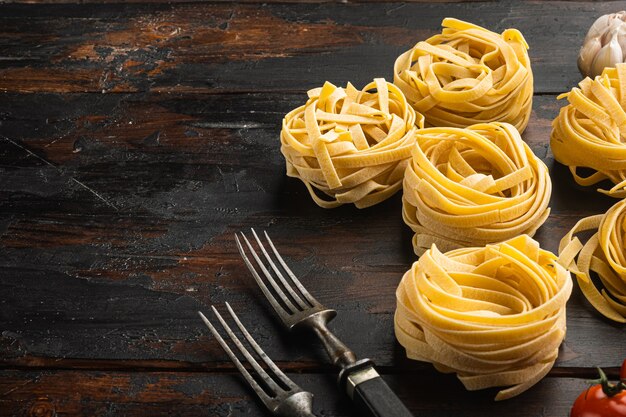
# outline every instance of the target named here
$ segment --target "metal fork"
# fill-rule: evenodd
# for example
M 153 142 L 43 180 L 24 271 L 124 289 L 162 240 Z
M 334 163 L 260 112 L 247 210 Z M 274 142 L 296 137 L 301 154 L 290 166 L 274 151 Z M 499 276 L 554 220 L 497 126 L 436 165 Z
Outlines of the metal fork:
M 239 371 L 267 408 L 274 415 L 284 417 L 316 417 L 312 412 L 312 403 L 313 395 L 309 392 L 303 390 L 282 372 L 260 347 L 255 341 L 243 325 L 229 304 L 225 303 L 231 317 L 253 350 L 263 361 L 274 376 L 274 378 L 265 370 L 264 370 L 241 342 L 214 306 L 211 307 L 215 315 L 232 342 L 251 366 L 257 376 L 263 383 L 263 388 L 243 365 L 217 330 L 202 312 L 197 312 Z
M 411 414 L 375 370 L 373 362 L 369 359 L 356 360 L 355 354 L 328 329 L 327 324 L 337 315 L 336 311 L 325 307 L 310 294 L 287 265 L 265 231 L 264 236 L 280 268 L 270 255 L 254 230 L 250 230 L 266 262 L 263 262 L 247 237 L 241 232 L 235 235 L 237 246 L 244 261 L 265 296 L 283 323 L 289 330 L 298 329 L 308 329 L 313 331 L 321 341 L 333 364 L 341 368 L 339 375 L 339 384 L 341 389 L 346 391 L 361 412 L 376 417 L 411 417 Z M 263 279 L 245 252 L 250 253 L 265 278 Z M 247 251 L 243 248 L 242 239 L 246 246 Z

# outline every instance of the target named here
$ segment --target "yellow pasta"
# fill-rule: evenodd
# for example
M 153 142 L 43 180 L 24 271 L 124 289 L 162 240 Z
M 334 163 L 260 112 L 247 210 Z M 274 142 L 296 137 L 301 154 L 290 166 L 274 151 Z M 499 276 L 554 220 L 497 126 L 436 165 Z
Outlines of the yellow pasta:
M 592 216 L 581 219 L 560 242 L 559 251 L 559 263 L 567 268 L 576 275 L 578 284 L 588 301 L 604 316 L 616 322 L 626 323 L 626 200 L 622 200 L 610 208 L 605 214 Z M 590 230 L 596 231 L 583 246 L 576 234 Z M 591 280 L 591 272 L 596 273 L 599 279 L 600 288 Z
M 413 244 L 416 255 L 420 255 L 435 242 L 444 251 L 466 246 L 478 246 L 501 241 L 523 234 L 533 235 L 548 217 L 551 183 L 547 167 L 522 140 L 518 132 L 512 125 L 505 123 L 488 123 L 474 125 L 464 129 L 439 127 L 421 129 L 417 135 L 417 146 L 413 149 L 412 158 L 406 170 L 403 185 L 403 219 L 414 230 Z
M 415 142 L 416 129 L 423 127 L 423 116 L 415 113 L 400 90 L 394 85 L 379 77 L 359 91 L 349 83 L 346 88 L 339 88 L 328 82 L 321 88 L 308 91 L 309 99 L 306 104 L 288 113 L 283 120 L 281 135 L 281 151 L 286 159 L 287 175 L 303 181 L 314 201 L 321 207 L 332 208 L 347 203 L 354 203 L 356 207 L 363 208 L 376 204 L 388 198 L 401 188 L 403 174 Z M 330 198 L 321 198 L 315 190 L 324 194 Z
M 525 234 L 507 241 L 483 247 L 463 248 L 442 254 L 434 244 L 404 275 L 396 292 L 395 335 L 410 359 L 431 362 L 441 372 L 454 372 L 469 391 L 491 387 L 508 387 L 497 393 L 496 400 L 508 399 L 528 389 L 548 373 L 557 358 L 559 346 L 564 338 L 566 330 L 565 306 L 573 288 L 570 274 L 558 263 L 555 255 L 540 248 L 538 243 Z
M 613 197 L 626 198 L 626 64 L 617 64 L 616 68 L 607 68 L 593 80 L 587 77 L 568 93 L 561 94 L 558 99 L 567 97 L 569 104 L 561 109 L 559 114 L 553 122 L 553 128 L 551 136 L 551 147 L 556 160 L 568 166 L 575 180 L 579 185 L 590 186 L 607 179 L 616 185 L 608 190 L 598 189 L 598 191 Z M 590 168 L 595 172 L 586 176 L 579 175 L 578 171 L 579 167 Z
M 394 83 L 402 90 L 413 107 L 425 116 L 427 126 L 441 126 L 464 127 L 478 123 L 496 121 L 512 123 L 521 133 L 526 127 L 531 113 L 533 90 L 533 76 L 527 51 L 528 45 L 520 32 L 515 29 L 507 29 L 500 35 L 476 25 L 447 17 L 442 23 L 443 32 L 417 44 L 413 48 L 398 57 L 394 66 Z

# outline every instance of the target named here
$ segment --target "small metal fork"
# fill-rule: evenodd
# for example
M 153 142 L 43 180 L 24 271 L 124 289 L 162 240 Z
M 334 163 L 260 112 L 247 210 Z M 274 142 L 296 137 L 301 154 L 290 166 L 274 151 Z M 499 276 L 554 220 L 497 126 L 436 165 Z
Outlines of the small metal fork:
M 265 370 L 264 370 L 241 342 L 214 306 L 211 307 L 216 317 L 232 342 L 251 366 L 258 378 L 262 381 L 263 388 L 240 361 L 213 325 L 201 311 L 197 312 L 239 371 L 267 408 L 274 415 L 284 417 L 316 417 L 312 412 L 312 403 L 313 395 L 309 392 L 303 390 L 282 372 L 260 347 L 255 341 L 243 325 L 229 304 L 225 303 L 230 315 L 245 338 L 254 351 L 263 361 L 274 376 L 274 378 Z

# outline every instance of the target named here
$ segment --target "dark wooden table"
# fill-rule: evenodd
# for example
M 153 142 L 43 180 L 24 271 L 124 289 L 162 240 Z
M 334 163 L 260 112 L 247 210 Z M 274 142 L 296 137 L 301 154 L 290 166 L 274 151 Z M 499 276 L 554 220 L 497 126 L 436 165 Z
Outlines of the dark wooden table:
M 613 376 L 626 354 L 626 329 L 601 318 L 575 289 L 567 307 L 568 332 L 558 360 L 548 377 L 518 398 L 495 404 L 493 391 L 467 393 L 454 376 L 438 374 L 430 365 L 407 360 L 394 338 L 392 321 L 397 283 L 413 261 L 410 230 L 402 223 L 400 195 L 365 211 L 348 206 L 326 211 L 314 205 L 301 182 L 286 177 L 278 137 L 283 114 L 306 101 L 305 91 L 326 81 L 361 86 L 377 75 L 391 79 L 394 59 L 417 41 L 438 32 L 443 16 L 457 17 L 500 31 L 512 26 L 521 30 L 528 41 L 535 79 L 534 111 L 524 138 L 550 168 L 553 181 L 552 214 L 537 236 L 543 247 L 555 252 L 559 239 L 580 217 L 605 211 L 615 200 L 575 186 L 566 170 L 554 162 L 549 146 L 550 124 L 561 105 L 555 97 L 581 80 L 575 62 L 582 37 L 597 15 L 626 8 L 626 3 L 514 1 L 498 3 L 222 3 L 0 4 L 0 415 L 35 416 L 261 416 L 260 406 L 196 315 L 196 310 L 230 301 L 265 349 L 295 381 L 316 394 L 315 411 L 321 416 L 352 416 L 351 405 L 334 389 L 335 373 L 315 339 L 286 333 L 278 326 L 238 255 L 232 233 L 250 227 L 268 230 L 312 292 L 340 313 L 332 328 L 361 356 L 373 357 L 388 382 L 417 416 L 564 416 L 599 364 Z

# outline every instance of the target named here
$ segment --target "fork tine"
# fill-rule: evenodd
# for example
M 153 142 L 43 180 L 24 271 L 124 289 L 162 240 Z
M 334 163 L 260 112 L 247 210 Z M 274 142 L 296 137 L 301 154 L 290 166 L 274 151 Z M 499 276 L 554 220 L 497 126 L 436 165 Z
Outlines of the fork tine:
M 270 303 L 282 321 L 285 323 L 288 318 L 289 314 L 280 304 L 269 290 L 264 282 L 259 275 L 247 256 L 239 238 L 237 234 L 235 234 L 236 243 L 239 251 L 246 265 L 253 276 L 258 285 L 262 291 L 266 298 Z
M 227 354 L 236 367 L 245 379 L 262 401 L 263 403 L 267 405 L 271 399 L 264 390 L 251 375 L 246 368 L 245 368 L 213 325 L 201 311 L 197 311 L 202 319 L 222 348 Z
M 291 311 L 291 313 L 295 313 L 299 311 L 288 298 L 286 295 L 274 279 L 258 256 L 256 252 L 247 238 L 242 232 L 241 235 L 245 241 L 252 255 L 263 272 L 266 278 L 278 296 Z M 251 263 L 246 264 L 250 267 Z M 278 307 L 281 305 L 277 303 Z M 276 306 L 273 307 L 276 309 Z
M 287 265 L 275 247 L 272 241 L 266 231 L 264 231 L 265 238 L 266 238 L 273 252 L 280 263 L 284 269 L 287 273 L 294 284 L 311 305 L 311 307 L 320 307 L 321 305 L 306 289 Z
M 234 333 L 218 311 L 214 306 L 211 306 L 212 310 L 224 329 L 231 339 L 253 368 L 258 375 L 273 392 L 275 396 L 284 391 L 269 375 L 258 363 L 254 357 L 249 352 Z
M 283 275 L 269 255 L 260 239 L 253 228 L 251 228 L 252 233 L 256 239 L 257 243 L 269 264 L 276 274 L 286 290 L 292 297 L 301 309 L 309 308 L 309 305 L 304 301 L 301 298 L 289 283 L 285 279 Z
M 253 348 L 257 354 L 280 380 L 282 382 L 290 388 L 295 389 L 299 387 L 281 371 L 256 342 L 241 322 L 228 302 L 225 302 L 226 306 L 232 318 L 248 342 Z

